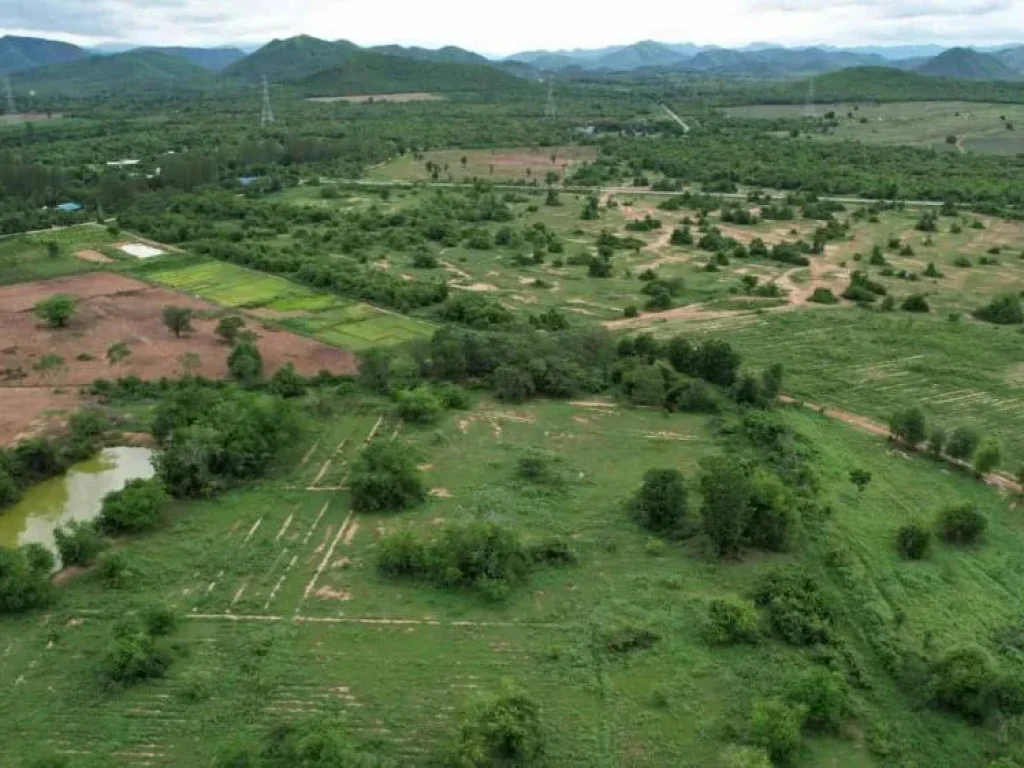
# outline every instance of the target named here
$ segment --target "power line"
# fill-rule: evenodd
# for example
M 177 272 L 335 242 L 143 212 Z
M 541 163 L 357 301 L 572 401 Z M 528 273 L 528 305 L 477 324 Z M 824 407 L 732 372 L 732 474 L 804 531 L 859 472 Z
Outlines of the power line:
M 805 108 L 805 117 L 816 117 L 815 96 L 815 83 L 814 78 L 809 79 L 807 98 Z
M 262 82 L 262 87 L 263 91 L 262 98 L 262 110 L 260 122 L 261 126 L 265 126 L 274 123 L 275 119 L 273 109 L 271 104 L 269 84 L 267 77 L 263 75 Z
M 547 101 L 545 107 L 545 117 L 548 118 L 553 119 L 557 117 L 557 110 L 554 97 L 554 83 L 553 79 L 548 79 L 548 86 Z
M 9 77 L 5 75 L 3 79 L 5 95 L 6 103 L 6 114 L 10 115 L 14 115 L 18 114 Z

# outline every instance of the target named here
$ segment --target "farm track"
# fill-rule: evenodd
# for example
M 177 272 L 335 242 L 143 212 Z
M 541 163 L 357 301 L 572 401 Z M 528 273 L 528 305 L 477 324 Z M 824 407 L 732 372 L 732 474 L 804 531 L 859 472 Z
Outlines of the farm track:
M 781 395 L 780 400 L 784 403 L 799 406 L 819 413 L 833 420 L 839 421 L 863 432 L 877 436 L 889 438 L 890 434 L 889 428 L 872 420 L 841 409 L 833 408 L 802 400 L 786 395 Z M 985 476 L 984 481 L 988 486 L 1016 493 L 1024 493 L 1024 487 L 1006 473 L 994 472 Z M 970 465 L 948 456 L 942 456 L 946 462 L 961 469 L 970 470 Z M 925 450 L 920 446 L 911 447 L 903 446 L 922 454 Z

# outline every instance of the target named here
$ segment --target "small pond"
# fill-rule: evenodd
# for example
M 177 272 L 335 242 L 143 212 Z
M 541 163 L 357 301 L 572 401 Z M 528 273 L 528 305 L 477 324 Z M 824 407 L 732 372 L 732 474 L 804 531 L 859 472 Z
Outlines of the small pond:
M 91 520 L 99 514 L 105 494 L 121 489 L 131 479 L 152 477 L 155 472 L 152 462 L 153 450 L 140 447 L 115 447 L 105 449 L 95 458 L 72 466 L 66 474 L 49 479 L 26 490 L 19 502 L 0 511 L 0 545 L 12 548 L 36 541 L 54 550 L 53 530 L 59 525 L 72 520 Z

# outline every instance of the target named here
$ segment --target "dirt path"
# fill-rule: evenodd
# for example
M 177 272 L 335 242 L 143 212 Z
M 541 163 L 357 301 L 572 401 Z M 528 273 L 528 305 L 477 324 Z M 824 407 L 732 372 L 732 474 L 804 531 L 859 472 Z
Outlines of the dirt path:
M 882 437 L 888 438 L 890 434 L 889 428 L 870 419 L 840 409 L 830 408 L 806 401 L 802 401 L 787 395 L 780 395 L 779 400 L 784 403 L 797 405 L 820 413 L 826 416 L 851 426 L 863 432 Z M 1024 488 L 1014 479 L 1004 473 L 997 472 L 985 475 L 984 482 L 989 486 L 1017 493 L 1024 493 Z M 970 465 L 947 456 L 945 460 L 963 469 L 971 470 Z M 919 446 L 912 450 L 921 452 L 923 446 Z

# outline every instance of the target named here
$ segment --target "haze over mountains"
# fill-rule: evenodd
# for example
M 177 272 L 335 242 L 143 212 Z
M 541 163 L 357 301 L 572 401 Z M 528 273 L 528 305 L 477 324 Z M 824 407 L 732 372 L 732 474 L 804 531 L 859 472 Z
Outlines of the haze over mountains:
M 87 95 L 94 93 L 157 86 L 204 88 L 243 82 L 257 83 L 264 77 L 319 95 L 427 90 L 446 92 L 517 88 L 554 75 L 562 79 L 609 76 L 642 78 L 678 74 L 776 79 L 795 78 L 866 67 L 917 73 L 931 77 L 965 80 L 1024 80 L 1024 45 L 985 51 L 963 48 L 944 50 L 916 45 L 887 49 L 787 48 L 758 43 L 736 49 L 643 41 L 632 45 L 584 51 L 529 51 L 497 61 L 451 45 L 437 50 L 391 45 L 363 48 L 347 40 L 327 41 L 306 35 L 273 41 L 247 55 L 237 48 L 143 47 L 117 53 L 96 53 L 60 41 L 8 36 L 0 38 L 0 74 L 12 74 L 16 90 Z M 904 57 L 907 53 L 921 54 L 938 50 L 937 55 Z

